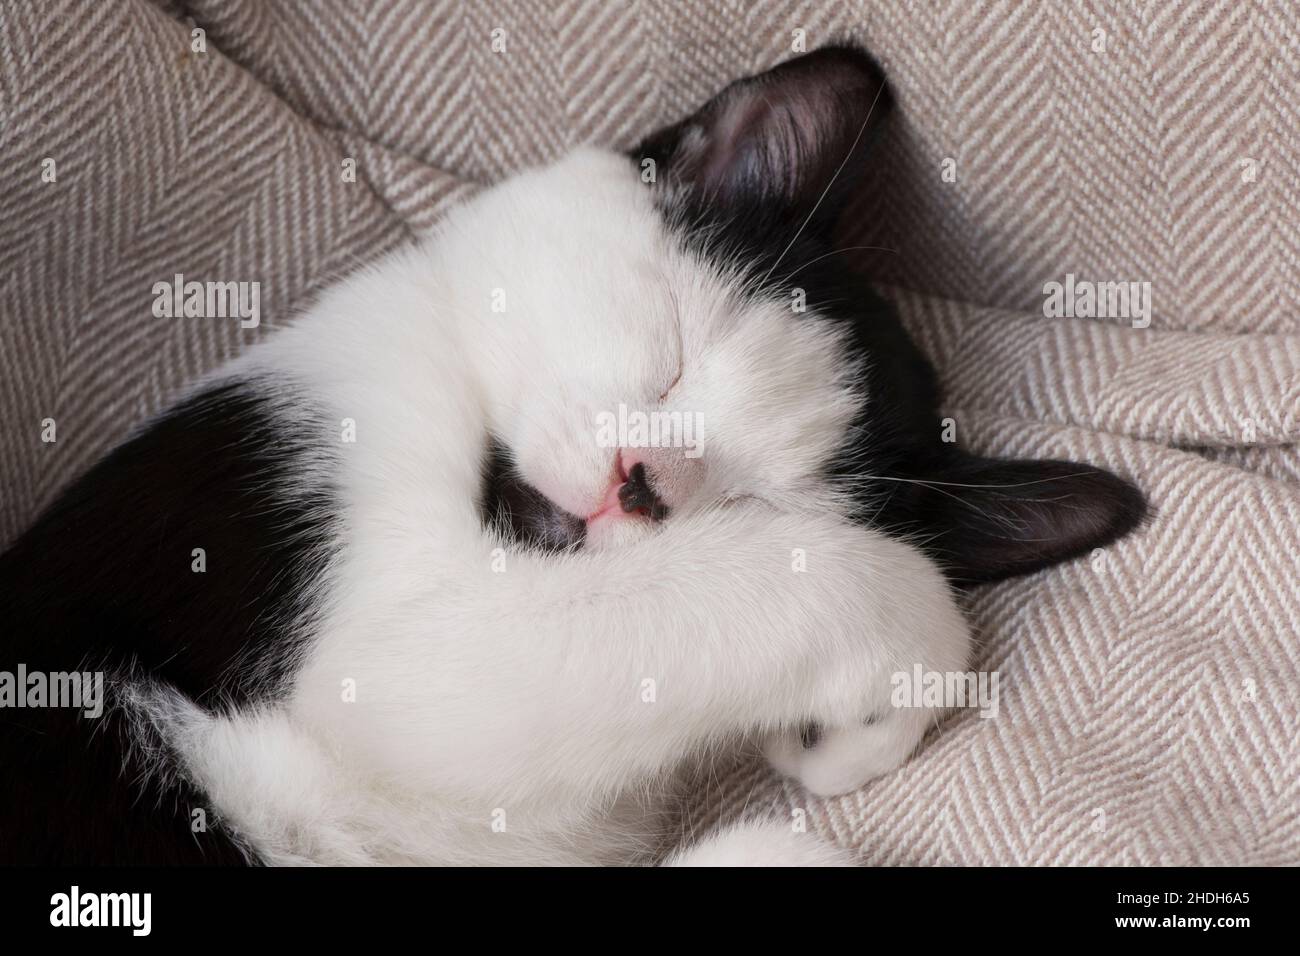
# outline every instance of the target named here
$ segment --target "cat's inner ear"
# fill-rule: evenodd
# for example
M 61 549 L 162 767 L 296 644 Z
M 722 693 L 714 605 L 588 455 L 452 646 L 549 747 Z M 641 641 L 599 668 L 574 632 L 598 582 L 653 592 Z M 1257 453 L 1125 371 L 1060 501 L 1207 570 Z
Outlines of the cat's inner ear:
M 882 73 L 864 53 L 848 48 L 828 48 L 788 61 L 762 74 L 734 82 L 688 118 L 649 137 L 633 155 L 654 160 L 663 182 L 690 185 L 706 201 L 723 205 L 755 202 L 777 204 L 792 213 L 813 211 L 829 188 L 837 189 L 853 182 L 859 160 L 889 104 Z
M 953 580 L 963 583 L 985 582 L 1037 571 L 1104 546 L 1134 529 L 1146 513 L 1146 501 L 1137 489 L 1112 473 L 1082 464 L 1060 461 L 994 460 L 959 454 L 943 466 L 917 479 L 925 484 L 912 485 L 908 509 L 914 518 L 912 524 L 928 541 L 926 546 Z

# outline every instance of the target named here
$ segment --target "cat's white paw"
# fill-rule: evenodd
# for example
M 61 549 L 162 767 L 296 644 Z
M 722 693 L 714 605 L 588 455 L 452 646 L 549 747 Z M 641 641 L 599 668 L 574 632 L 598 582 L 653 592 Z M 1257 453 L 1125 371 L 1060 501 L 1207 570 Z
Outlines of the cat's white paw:
M 933 712 L 924 710 L 894 710 L 876 722 L 856 727 L 823 729 L 814 739 L 797 730 L 774 734 L 766 742 L 764 752 L 770 764 L 779 772 L 799 782 L 806 789 L 817 796 L 833 796 L 855 791 L 870 781 L 900 767 L 919 745 Z
M 858 865 L 857 854 L 827 842 L 814 832 L 795 832 L 787 821 L 751 821 L 721 830 L 697 843 L 679 850 L 665 862 L 665 866 L 686 867 L 844 867 Z
M 896 679 L 912 671 L 904 662 L 913 662 L 929 673 L 963 672 L 970 653 L 971 631 L 946 580 L 932 561 L 910 545 L 885 539 L 875 541 L 877 547 L 892 547 L 885 563 L 868 569 L 875 573 L 887 566 L 891 579 L 887 590 L 875 584 L 874 591 L 892 594 L 897 603 L 889 606 L 888 623 L 868 629 L 876 635 L 868 649 L 893 664 L 862 669 L 863 657 L 851 647 L 816 676 L 809 716 L 818 722 L 818 730 L 812 737 L 797 727 L 774 735 L 765 742 L 765 752 L 772 766 L 818 796 L 832 796 L 850 792 L 902 765 L 915 752 L 927 730 L 936 722 L 947 706 L 902 706 L 895 699 Z M 863 591 L 873 592 L 869 581 Z

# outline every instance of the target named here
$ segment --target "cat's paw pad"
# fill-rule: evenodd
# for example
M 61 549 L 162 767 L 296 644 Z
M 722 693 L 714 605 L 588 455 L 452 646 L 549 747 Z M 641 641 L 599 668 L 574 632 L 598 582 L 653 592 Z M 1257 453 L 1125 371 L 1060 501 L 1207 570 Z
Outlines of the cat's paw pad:
M 870 781 L 890 772 L 903 764 L 919 743 L 926 727 L 912 716 L 896 712 L 879 720 L 859 727 L 794 730 L 775 734 L 766 741 L 764 752 L 770 764 L 781 773 L 797 781 L 806 789 L 819 796 L 833 796 L 855 791 Z

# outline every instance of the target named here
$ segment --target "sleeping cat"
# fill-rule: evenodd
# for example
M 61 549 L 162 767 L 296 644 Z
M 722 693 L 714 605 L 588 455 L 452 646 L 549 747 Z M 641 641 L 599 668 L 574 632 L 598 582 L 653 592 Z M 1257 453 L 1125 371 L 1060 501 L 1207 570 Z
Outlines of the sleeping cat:
M 835 222 L 888 105 L 881 75 L 862 52 L 833 47 L 732 84 L 697 112 L 625 154 L 588 147 L 490 188 L 449 213 L 435 237 L 390 255 L 329 289 L 295 322 L 208 378 L 71 486 L 0 559 L 0 670 L 104 672 L 108 702 L 98 721 L 64 708 L 4 709 L 0 755 L 8 780 L 0 795 L 6 862 L 627 863 L 650 858 L 658 828 L 657 788 L 685 759 L 746 736 L 762 739 L 772 765 L 818 794 L 844 793 L 900 766 L 940 714 L 889 706 L 892 673 L 965 669 L 971 640 L 953 589 L 1041 569 L 1118 538 L 1142 518 L 1142 495 L 1111 473 L 1069 462 L 983 460 L 941 441 L 935 375 L 887 308 L 831 254 Z M 834 863 L 840 852 L 781 821 L 745 824 L 674 852 L 675 863 Z M 654 443 L 603 425 L 657 414 Z

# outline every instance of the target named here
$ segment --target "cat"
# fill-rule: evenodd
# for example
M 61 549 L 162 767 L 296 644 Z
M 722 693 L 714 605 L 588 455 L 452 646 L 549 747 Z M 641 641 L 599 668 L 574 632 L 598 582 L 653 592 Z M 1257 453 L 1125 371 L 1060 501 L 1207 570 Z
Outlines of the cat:
M 98 721 L 64 708 L 5 709 L 0 758 L 9 778 L 0 800 L 6 862 L 336 864 L 609 864 L 657 860 L 659 783 L 690 757 L 742 738 L 759 739 L 771 764 L 816 794 L 846 793 L 904 763 L 940 712 L 889 706 L 891 673 L 964 670 L 972 640 L 958 603 L 959 588 L 1046 568 L 1127 534 L 1144 516 L 1142 493 L 1112 473 L 1078 463 L 982 459 L 940 440 L 937 377 L 885 303 L 831 253 L 839 214 L 890 108 L 882 73 L 866 53 L 844 45 L 807 54 L 727 87 L 693 114 L 625 152 L 587 146 L 488 188 L 450 211 L 433 237 L 390 254 L 326 290 L 300 317 L 203 380 L 79 479 L 0 558 L 4 669 L 103 672 L 108 700 Z M 843 864 L 847 854 L 782 822 L 753 821 L 674 850 L 669 863 Z M 597 421 L 660 414 L 658 442 L 598 438 Z

